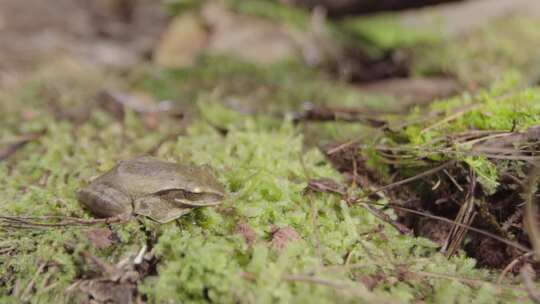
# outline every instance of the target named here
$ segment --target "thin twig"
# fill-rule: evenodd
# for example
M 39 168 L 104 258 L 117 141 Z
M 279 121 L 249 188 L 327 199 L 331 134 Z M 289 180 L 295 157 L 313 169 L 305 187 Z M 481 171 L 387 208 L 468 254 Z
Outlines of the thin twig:
M 536 200 L 535 195 L 538 188 L 538 183 L 540 179 L 540 164 L 537 164 L 530 175 L 526 189 L 525 196 L 525 214 L 523 220 L 527 231 L 529 236 L 529 240 L 533 248 L 536 261 L 540 261 L 540 231 L 538 227 L 537 215 L 538 213 L 536 205 Z
M 413 231 L 404 225 L 396 221 L 391 219 L 391 217 L 387 214 L 371 205 L 367 204 L 363 206 L 365 207 L 365 209 L 373 215 L 378 218 L 382 221 L 387 223 L 393 227 L 401 234 L 406 235 L 411 235 Z
M 481 137 L 464 141 L 458 143 L 459 147 L 460 146 L 470 145 L 471 146 L 477 143 L 493 139 L 509 136 L 517 134 L 514 132 L 507 132 L 505 133 L 499 133 L 491 134 Z
M 521 251 L 530 253 L 531 249 L 530 249 L 518 243 L 510 241 L 496 235 L 480 229 L 448 219 L 443 217 L 437 216 L 411 209 L 403 207 L 392 203 L 386 205 L 392 208 L 426 217 L 462 227 L 472 231 L 494 239 L 507 245 L 515 248 Z
M 533 280 L 534 272 L 531 265 L 530 264 L 526 264 L 520 269 L 520 274 L 526 290 L 531 300 L 538 304 L 540 304 L 540 292 L 538 292 L 537 288 Z
M 306 271 L 306 273 L 313 273 L 328 272 L 341 271 L 345 271 L 355 269 L 364 268 L 372 265 L 369 263 L 364 262 L 362 263 L 358 263 L 339 265 L 331 265 L 319 267 L 309 271 Z
M 366 109 L 332 107 L 317 105 L 307 105 L 305 110 L 301 112 L 292 114 L 295 122 L 306 121 L 333 121 L 356 122 L 378 128 L 385 127 L 388 122 L 374 118 L 375 113 L 367 113 Z
M 370 191 L 360 197 L 361 198 L 367 197 L 373 194 L 386 190 L 400 186 L 411 182 L 434 174 L 448 167 L 453 164 L 455 164 L 453 160 L 446 162 L 434 168 L 428 170 L 412 177 L 404 179 L 394 183 L 386 185 Z
M 327 155 L 331 155 L 341 150 L 345 149 L 354 144 L 360 142 L 361 139 L 365 137 L 360 137 L 358 138 L 352 139 L 342 144 L 327 151 L 326 152 Z
M 520 291 L 524 291 L 524 289 L 519 287 L 514 286 L 497 284 L 492 282 L 478 279 L 466 278 L 445 274 L 422 271 L 413 271 L 407 270 L 409 273 L 421 276 L 440 278 L 453 280 L 462 282 L 470 284 L 486 284 L 491 285 L 495 287 L 502 287 L 508 289 Z
M 474 201 L 474 194 L 476 186 L 476 177 L 474 171 L 470 169 L 470 184 L 468 193 L 466 199 L 465 203 L 461 206 L 457 216 L 456 215 L 455 221 L 468 225 L 472 223 L 476 214 L 475 214 L 474 210 L 475 206 Z M 462 227 L 458 227 L 454 225 L 452 228 L 442 249 L 448 256 L 452 256 L 459 248 L 468 230 Z
M 121 214 L 123 215 L 100 219 L 87 219 L 71 217 L 51 216 L 47 216 L 37 217 L 0 215 L 0 227 L 13 228 L 25 228 L 29 229 L 57 227 L 80 226 L 87 226 L 99 224 L 109 224 L 124 223 L 130 219 L 130 215 L 126 214 Z M 38 222 L 49 219 L 59 219 L 60 221 L 56 223 Z
M 504 278 L 509 271 L 512 270 L 517 263 L 526 258 L 529 257 L 535 253 L 533 252 L 530 252 L 523 254 L 514 259 L 506 266 L 498 277 L 497 282 L 497 284 L 501 284 Z
M 469 112 L 473 111 L 481 107 L 482 104 L 474 104 L 458 111 L 431 125 L 421 130 L 420 134 L 423 134 L 429 131 L 442 125 L 458 118 L 464 115 Z
M 442 217 L 429 214 L 429 213 L 419 211 L 401 206 L 397 204 L 393 203 L 382 204 L 374 202 L 361 201 L 361 199 L 365 198 L 364 196 L 358 197 L 346 197 L 346 195 L 341 194 L 333 192 L 329 192 L 341 196 L 350 204 L 358 203 L 359 204 L 367 204 L 393 208 L 399 210 L 410 213 L 422 216 L 441 221 L 458 226 L 465 228 L 472 231 L 494 239 L 507 245 L 515 248 L 523 252 L 530 252 L 530 249 L 518 243 L 514 242 L 508 240 L 486 231 L 464 224 Z
M 521 251 L 529 252 L 532 250 L 518 243 L 514 242 L 508 240 L 486 231 L 464 224 L 442 217 L 433 215 L 423 212 L 412 209 L 407 208 L 393 203 L 381 204 L 373 202 L 351 201 L 350 203 L 356 202 L 362 204 L 370 204 L 382 206 L 386 206 L 392 208 L 406 212 L 422 216 L 452 224 L 465 228 L 472 231 L 494 239 L 507 245 L 515 248 Z
M 287 274 L 282 276 L 283 279 L 287 281 L 291 281 L 304 282 L 328 286 L 339 289 L 351 287 L 350 284 L 345 283 L 347 282 L 333 281 L 324 279 L 313 276 L 301 275 L 295 275 Z
M 443 171 L 443 172 L 458 189 L 461 192 L 465 191 L 464 190 L 455 179 L 445 168 Z

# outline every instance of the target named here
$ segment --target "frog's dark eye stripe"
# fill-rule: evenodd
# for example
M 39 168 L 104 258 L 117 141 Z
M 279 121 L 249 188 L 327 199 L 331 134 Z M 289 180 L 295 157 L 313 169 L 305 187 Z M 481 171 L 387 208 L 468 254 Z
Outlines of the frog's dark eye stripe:
M 184 196 L 187 200 L 195 202 L 215 202 L 221 200 L 222 198 L 221 196 L 216 194 L 210 193 L 201 193 L 187 192 L 188 191 L 184 192 Z
M 185 191 L 184 193 L 184 197 L 188 200 L 195 201 L 199 201 L 202 199 L 204 199 L 205 195 L 204 193 L 198 193 Z
M 161 191 L 155 194 L 166 200 L 170 200 L 171 201 L 178 198 L 178 199 L 182 199 L 185 198 L 185 191 L 181 190 L 164 190 L 166 191 Z
M 220 201 L 222 198 L 222 196 L 217 194 L 204 192 L 202 193 L 198 193 L 182 190 L 168 190 L 162 191 L 157 193 L 160 197 L 166 200 L 173 201 L 179 201 L 185 204 L 189 204 L 189 202 L 192 202 L 194 206 L 201 206 Z

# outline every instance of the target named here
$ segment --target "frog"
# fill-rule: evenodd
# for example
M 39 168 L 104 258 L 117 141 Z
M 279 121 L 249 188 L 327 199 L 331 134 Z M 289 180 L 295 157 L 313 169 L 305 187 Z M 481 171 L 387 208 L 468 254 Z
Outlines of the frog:
M 134 159 L 121 161 L 112 169 L 92 180 L 89 185 L 77 192 L 77 198 L 80 203 L 95 216 L 101 218 L 125 217 L 129 218 L 133 215 L 145 216 L 160 223 L 165 223 L 173 221 L 199 207 L 215 206 L 223 202 L 226 196 L 225 188 L 217 179 L 214 174 L 214 170 L 208 165 L 199 166 L 191 163 L 178 163 L 165 161 L 149 156 L 143 156 Z

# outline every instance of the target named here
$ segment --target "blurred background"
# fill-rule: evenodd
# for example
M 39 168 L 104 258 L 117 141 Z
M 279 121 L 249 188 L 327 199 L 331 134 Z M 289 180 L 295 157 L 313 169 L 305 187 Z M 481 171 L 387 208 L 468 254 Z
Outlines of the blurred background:
M 533 0 L 500 1 L 496 0 L 387 0 L 383 1 L 363 0 L 266 0 L 244 1 L 233 0 L 217 1 L 179 0 L 156 1 L 134 0 L 57 0 L 51 1 L 29 0 L 1 0 L 0 5 L 0 86 L 11 86 L 44 63 L 69 60 L 120 71 L 128 70 L 139 64 L 149 64 L 161 67 L 178 69 L 195 66 L 209 56 L 224 55 L 263 66 L 285 61 L 295 61 L 324 72 L 338 80 L 363 85 L 365 90 L 400 95 L 414 95 L 423 101 L 450 94 L 462 87 L 473 89 L 486 84 L 511 69 L 518 69 L 535 81 L 537 73 L 540 2 Z M 416 78 L 407 82 L 402 80 Z

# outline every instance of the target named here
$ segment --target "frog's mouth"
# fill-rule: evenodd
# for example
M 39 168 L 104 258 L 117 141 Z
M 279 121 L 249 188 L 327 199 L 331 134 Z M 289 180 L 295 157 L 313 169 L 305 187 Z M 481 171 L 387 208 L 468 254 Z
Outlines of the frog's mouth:
M 200 207 L 216 205 L 220 204 L 223 199 L 223 195 L 216 193 L 208 192 L 200 193 L 192 192 L 184 190 L 171 190 L 158 193 L 161 197 L 167 200 L 187 206 L 192 207 Z

